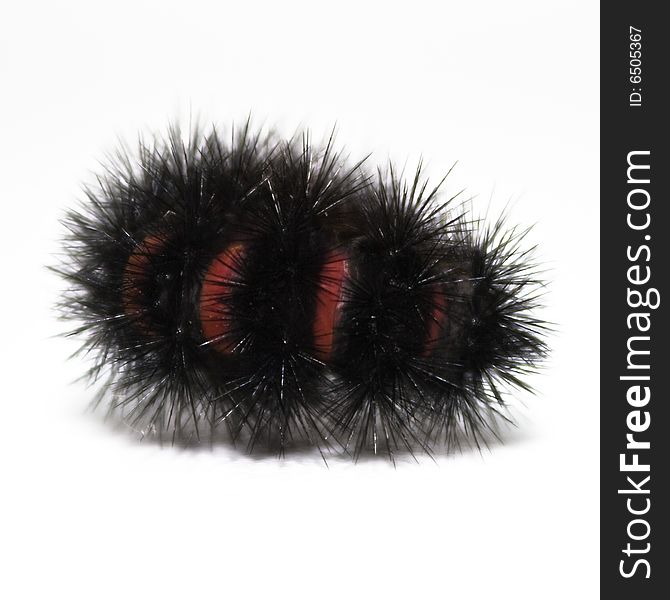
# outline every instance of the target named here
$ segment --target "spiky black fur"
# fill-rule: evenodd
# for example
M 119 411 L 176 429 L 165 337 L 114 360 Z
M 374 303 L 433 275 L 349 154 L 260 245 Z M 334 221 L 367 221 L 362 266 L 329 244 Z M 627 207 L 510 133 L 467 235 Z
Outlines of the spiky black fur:
M 214 131 L 205 135 L 196 129 L 186 141 L 178 129 L 172 129 L 166 138 L 141 142 L 136 157 L 125 150 L 114 156 L 95 188 L 86 188 L 86 200 L 77 211 L 68 212 L 64 222 L 69 232 L 66 242 L 67 258 L 58 269 L 70 285 L 61 305 L 66 315 L 82 323 L 72 334 L 86 334 L 81 351 L 95 354 L 95 363 L 89 374 L 92 378 L 107 377 L 113 408 L 123 408 L 128 421 L 151 431 L 172 431 L 176 436 L 204 421 L 215 422 L 217 405 L 208 401 L 211 391 L 205 352 L 201 345 L 196 301 L 203 270 L 224 244 L 235 234 L 240 207 L 262 182 L 264 169 L 275 143 L 269 137 L 251 133 L 247 125 L 241 132 L 233 132 L 229 141 Z M 140 283 L 132 311 L 123 303 L 124 291 L 139 282 L 129 281 L 127 267 L 132 255 L 146 262 L 146 285 Z M 148 237 L 154 240 L 153 251 L 143 246 Z
M 330 253 L 341 246 L 350 233 L 352 218 L 362 190 L 367 184 L 359 165 L 344 169 L 341 156 L 333 150 L 332 139 L 322 151 L 315 150 L 305 136 L 301 145 L 289 142 L 268 163 L 263 182 L 254 197 L 247 201 L 238 234 L 246 243 L 244 255 L 237 266 L 234 285 L 220 299 L 226 313 L 232 315 L 229 336 L 234 342 L 234 366 L 224 375 L 226 392 L 234 399 L 235 409 L 241 420 L 239 434 L 247 437 L 250 449 L 260 440 L 264 447 L 277 447 L 281 453 L 288 443 L 307 440 L 311 445 L 320 446 L 329 438 L 322 416 L 325 411 L 323 389 L 328 380 L 324 363 L 318 359 L 312 332 L 320 273 Z
M 225 424 L 234 439 L 242 439 L 250 450 L 257 446 L 283 451 L 298 442 L 324 449 L 342 448 L 357 458 L 362 452 L 430 451 L 437 443 L 458 444 L 463 432 L 478 445 L 504 406 L 504 387 L 529 388 L 523 380 L 545 357 L 544 323 L 537 318 L 539 280 L 530 250 L 523 250 L 524 235 L 499 220 L 489 228 L 467 214 L 455 199 L 439 200 L 439 186 L 430 190 L 419 168 L 409 181 L 392 170 L 370 179 L 360 163 L 350 168 L 330 140 L 322 150 L 306 137 L 279 144 L 272 136 L 252 133 L 248 125 L 228 138 L 213 130 L 205 134 L 197 130 L 185 140 L 176 128 L 166 138 L 140 144 L 138 155 L 118 154 L 80 208 L 67 214 L 66 258 L 57 270 L 69 284 L 61 305 L 66 317 L 80 322 L 73 333 L 84 337 L 82 350 L 95 356 L 90 378 L 108 378 L 103 388 L 132 424 L 149 431 L 182 437 Z M 347 267 L 333 335 L 332 353 L 323 354 L 313 330 L 325 267 L 335 254 L 346 257 Z M 207 336 L 209 321 L 219 322 L 221 335 Z M 205 287 L 210 295 L 206 318 L 201 305 Z M 219 265 L 228 274 L 223 282 L 213 278 Z

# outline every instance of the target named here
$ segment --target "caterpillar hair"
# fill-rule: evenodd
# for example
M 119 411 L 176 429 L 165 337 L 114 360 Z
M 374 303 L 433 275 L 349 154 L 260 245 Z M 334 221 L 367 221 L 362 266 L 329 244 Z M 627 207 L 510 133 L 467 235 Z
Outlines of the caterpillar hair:
M 132 426 L 158 436 L 169 434 L 173 440 L 202 439 L 220 431 L 252 452 L 256 447 L 282 453 L 299 444 L 358 458 L 362 453 L 433 452 L 436 447 L 459 445 L 464 436 L 479 446 L 504 415 L 509 388 L 530 389 L 525 376 L 536 371 L 547 353 L 544 322 L 537 316 L 543 283 L 523 231 L 508 226 L 503 217 L 490 226 L 472 216 L 458 195 L 443 200 L 440 185 L 430 188 L 420 166 L 409 179 L 391 167 L 368 175 L 363 161 L 350 165 L 331 137 L 321 148 L 305 133 L 286 141 L 252 130 L 249 122 L 229 134 L 196 128 L 186 138 L 178 128 L 110 157 L 95 186 L 85 188 L 85 199 L 63 219 L 67 230 L 62 261 L 55 269 L 68 284 L 59 305 L 62 316 L 77 323 L 69 333 L 83 340 L 80 352 L 93 357 L 87 378 L 102 382 L 97 401 L 104 400 Z

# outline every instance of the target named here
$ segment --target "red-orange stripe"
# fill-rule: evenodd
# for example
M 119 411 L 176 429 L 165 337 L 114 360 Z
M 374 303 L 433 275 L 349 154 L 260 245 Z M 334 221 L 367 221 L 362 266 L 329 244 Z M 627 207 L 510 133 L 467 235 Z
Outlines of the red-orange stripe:
M 246 248 L 242 242 L 234 242 L 216 257 L 209 266 L 204 278 L 200 294 L 199 311 L 201 326 L 204 338 L 218 350 L 224 353 L 230 353 L 238 341 L 230 339 L 231 323 L 230 315 L 225 299 L 229 297 L 235 280 L 240 270 L 241 261 L 244 256 Z
M 425 346 L 424 345 L 423 357 L 429 357 L 435 349 L 440 338 L 446 319 L 447 300 L 441 285 L 437 286 L 432 295 L 432 308 L 428 322 L 428 328 Z
M 161 235 L 147 235 L 131 254 L 126 264 L 122 280 L 122 303 L 125 314 L 130 317 L 139 317 L 144 309 L 143 302 L 143 289 L 147 281 L 147 272 L 153 258 L 164 248 L 166 241 Z M 149 334 L 147 323 L 139 319 L 137 323 L 138 327 Z
M 348 272 L 348 264 L 345 254 L 341 252 L 335 251 L 328 254 L 319 278 L 313 331 L 317 356 L 323 360 L 327 360 L 332 353 L 334 340 L 334 330 L 340 315 L 342 303 L 342 296 L 345 278 Z

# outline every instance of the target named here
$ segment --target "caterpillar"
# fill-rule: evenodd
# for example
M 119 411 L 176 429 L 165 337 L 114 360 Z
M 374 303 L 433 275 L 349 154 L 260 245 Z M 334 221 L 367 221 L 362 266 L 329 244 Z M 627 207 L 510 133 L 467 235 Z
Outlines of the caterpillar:
M 186 136 L 175 126 L 165 136 L 141 141 L 136 152 L 122 150 L 110 159 L 77 208 L 65 214 L 64 257 L 55 269 L 67 284 L 59 305 L 61 316 L 77 324 L 68 334 L 83 340 L 79 351 L 94 358 L 87 377 L 102 382 L 100 395 L 134 427 L 175 440 L 222 431 L 250 452 L 260 448 L 283 454 L 292 447 L 306 445 L 320 452 L 386 454 L 393 460 L 398 452 L 434 452 L 436 447 L 458 445 L 463 437 L 479 445 L 504 411 L 508 387 L 530 389 L 523 377 L 537 370 L 547 353 L 546 324 L 537 316 L 543 283 L 531 249 L 525 248 L 525 231 L 508 226 L 504 217 L 489 225 L 471 215 L 459 195 L 443 199 L 441 183 L 431 188 L 421 165 L 408 177 L 391 166 L 369 173 L 364 160 L 351 165 L 332 137 L 320 147 L 305 133 L 283 141 L 273 134 L 254 131 L 249 121 L 228 134 L 196 127 Z

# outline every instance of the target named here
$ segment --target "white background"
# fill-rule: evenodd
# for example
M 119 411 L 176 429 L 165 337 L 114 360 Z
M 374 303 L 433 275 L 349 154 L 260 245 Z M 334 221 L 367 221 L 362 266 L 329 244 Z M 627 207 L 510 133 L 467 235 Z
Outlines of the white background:
M 7 2 L 0 16 L 0 184 L 2 203 L 2 347 L 0 596 L 7 599 L 264 598 L 596 598 L 598 591 L 598 80 L 598 10 L 596 2 L 314 2 L 124 2 Z M 316 457 L 251 459 L 224 449 L 188 451 L 138 441 L 130 432 L 116 431 L 85 410 L 92 392 L 71 382 L 84 371 L 81 360 L 65 360 L 77 345 L 53 336 L 63 329 L 51 310 L 60 284 L 43 266 L 54 262 L 61 214 L 80 194 L 80 185 L 119 136 L 132 139 L 138 130 L 161 129 L 168 121 L 191 113 L 226 124 L 250 112 L 287 133 L 302 124 L 321 137 L 337 122 L 340 140 L 357 156 L 374 150 L 373 162 L 415 160 L 422 153 L 435 180 L 458 159 L 446 191 L 467 187 L 484 209 L 491 198 L 494 213 L 512 199 L 512 221 L 537 225 L 532 237 L 551 272 L 547 317 L 558 324 L 547 371 L 533 380 L 540 394 L 515 399 L 520 427 L 488 451 L 401 462 L 395 469 L 384 460 L 320 462 Z

